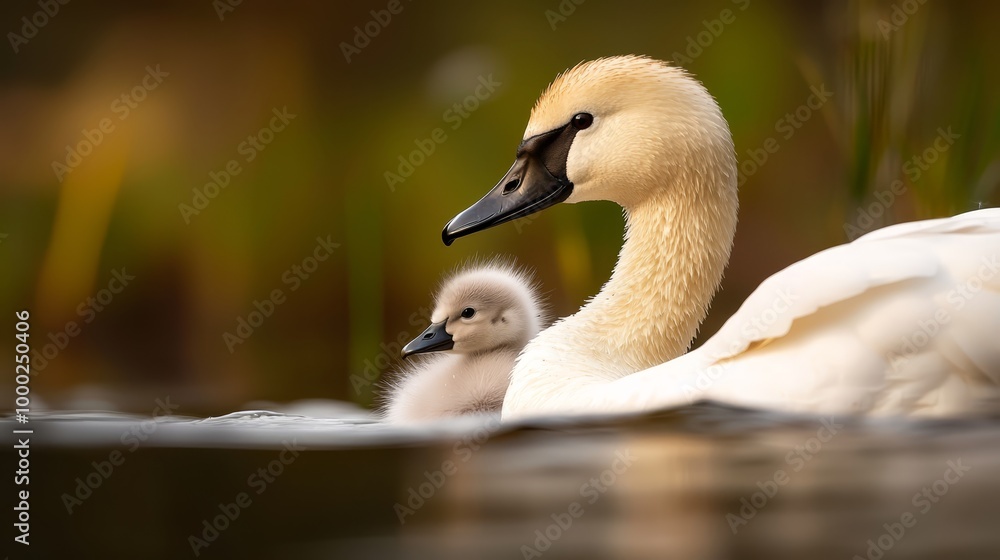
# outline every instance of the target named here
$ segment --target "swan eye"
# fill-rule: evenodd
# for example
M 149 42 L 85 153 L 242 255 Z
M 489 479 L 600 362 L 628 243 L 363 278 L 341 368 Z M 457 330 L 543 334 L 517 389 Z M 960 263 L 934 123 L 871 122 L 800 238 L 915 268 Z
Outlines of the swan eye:
M 476 311 L 475 309 L 471 307 L 466 307 L 468 308 L 463 309 L 461 313 L 461 317 L 467 319 L 471 318 L 475 315 Z
M 591 114 L 587 113 L 579 113 L 574 115 L 571 121 L 573 127 L 578 130 L 582 130 L 588 128 L 592 125 L 594 118 Z

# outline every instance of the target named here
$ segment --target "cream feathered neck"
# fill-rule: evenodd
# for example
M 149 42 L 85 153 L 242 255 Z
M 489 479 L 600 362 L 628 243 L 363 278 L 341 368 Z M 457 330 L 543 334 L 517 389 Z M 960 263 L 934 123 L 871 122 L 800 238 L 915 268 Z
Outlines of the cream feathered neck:
M 617 173 L 591 165 L 583 174 L 599 185 L 582 184 L 582 191 L 569 199 L 611 198 L 625 207 L 626 225 L 625 240 L 610 280 L 579 312 L 558 322 L 528 344 L 515 366 L 504 409 L 531 408 L 544 401 L 548 410 L 579 408 L 580 403 L 558 404 L 564 387 L 619 378 L 670 360 L 686 352 L 718 288 L 729 257 L 737 221 L 736 161 L 731 136 L 717 104 L 700 84 L 681 71 L 658 64 L 654 71 L 664 71 L 665 81 L 661 90 L 643 93 L 647 114 L 627 115 L 629 119 L 643 121 L 643 126 L 660 127 L 655 142 L 621 142 L 629 147 L 635 173 Z M 572 96 L 568 90 L 576 83 L 585 89 L 592 86 L 593 78 L 587 80 L 588 67 L 578 67 L 557 79 L 536 105 L 527 134 L 545 127 L 534 123 Z M 641 75 L 648 71 L 646 59 L 638 59 Z M 550 104 L 546 99 L 554 91 L 559 99 Z
M 690 205 L 699 203 L 712 205 L 721 203 L 687 195 L 688 188 L 669 189 L 626 212 L 625 240 L 612 276 L 598 294 L 574 316 L 566 319 L 567 327 L 578 337 L 585 333 L 598 334 L 587 344 L 608 358 L 595 368 L 623 375 L 662 363 L 684 353 L 690 345 L 718 287 L 728 258 L 736 217 L 690 212 Z M 735 201 L 727 201 L 726 206 L 734 207 Z

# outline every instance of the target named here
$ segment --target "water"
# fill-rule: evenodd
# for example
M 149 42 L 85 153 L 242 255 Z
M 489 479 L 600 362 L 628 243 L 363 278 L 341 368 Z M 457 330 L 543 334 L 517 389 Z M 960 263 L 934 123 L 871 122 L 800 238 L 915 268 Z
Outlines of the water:
M 32 419 L 31 470 L 32 552 L 35 557 L 198 558 L 855 558 L 997 558 L 1000 546 L 1000 417 L 944 421 L 829 418 L 778 415 L 705 404 L 634 417 L 561 419 L 506 425 L 489 418 L 465 418 L 408 427 L 389 427 L 357 415 L 336 419 L 250 410 L 210 419 L 167 417 L 156 419 L 109 413 L 51 413 Z

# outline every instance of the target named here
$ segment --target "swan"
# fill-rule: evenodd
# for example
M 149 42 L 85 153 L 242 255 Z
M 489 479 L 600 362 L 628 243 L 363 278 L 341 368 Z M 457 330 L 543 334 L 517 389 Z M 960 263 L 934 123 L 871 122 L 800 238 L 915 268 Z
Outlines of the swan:
M 678 67 L 643 56 L 616 56 L 582 63 L 555 78 L 534 106 L 513 165 L 491 192 L 447 223 L 442 234 L 446 246 L 462 236 L 537 212 L 560 202 L 611 200 L 623 207 L 626 219 L 624 242 L 610 280 L 577 313 L 560 320 L 533 339 L 518 358 L 502 408 L 502 420 L 547 414 L 634 412 L 710 399 L 739 406 L 818 414 L 957 415 L 995 406 L 1000 382 L 1000 209 L 984 209 L 949 218 L 890 226 L 797 262 L 764 281 L 715 335 L 697 349 L 685 354 L 719 285 L 730 254 L 737 221 L 737 165 L 731 133 L 717 103 L 702 84 Z
M 403 369 L 389 387 L 382 416 L 386 421 L 396 423 L 472 413 L 498 413 L 509 383 L 509 377 L 516 357 L 527 342 L 537 335 L 545 321 L 542 301 L 530 274 L 509 263 L 493 261 L 482 265 L 471 265 L 447 278 L 436 295 L 431 326 L 401 349 L 404 360 L 421 353 L 436 353 Z

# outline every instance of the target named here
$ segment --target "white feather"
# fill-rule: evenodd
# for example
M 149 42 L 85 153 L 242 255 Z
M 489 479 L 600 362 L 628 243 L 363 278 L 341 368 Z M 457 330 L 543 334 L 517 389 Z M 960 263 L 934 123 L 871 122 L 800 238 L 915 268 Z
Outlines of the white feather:
M 432 322 L 447 321 L 446 331 L 454 337 L 454 348 L 450 351 L 415 357 L 388 383 L 382 415 L 385 420 L 396 423 L 433 419 L 472 413 L 498 413 L 509 383 L 511 369 L 518 354 L 526 342 L 536 335 L 545 323 L 544 308 L 530 274 L 517 268 L 508 261 L 493 260 L 487 262 L 468 265 L 445 280 L 436 296 Z M 474 306 L 477 315 L 468 320 L 461 318 L 462 309 Z
M 557 78 L 535 105 L 525 136 L 563 126 L 577 111 L 593 112 L 595 124 L 575 137 L 567 158 L 567 176 L 574 186 L 568 202 L 600 199 L 618 201 L 627 211 L 625 242 L 611 280 L 576 314 L 559 321 L 529 343 L 518 359 L 503 406 L 504 420 L 538 414 L 637 411 L 684 404 L 704 397 L 738 405 L 820 413 L 951 415 L 996 408 L 1000 378 L 1000 209 L 979 210 L 955 217 L 892 226 L 811 256 L 766 279 L 727 323 L 699 349 L 684 354 L 718 286 L 731 249 L 736 221 L 736 164 L 731 135 L 716 103 L 698 82 L 679 69 L 649 58 L 628 56 L 586 62 Z
M 711 339 L 688 355 L 616 381 L 599 392 L 601 409 L 633 410 L 639 407 L 676 405 L 704 398 L 740 405 L 806 412 L 947 415 L 996 410 L 1000 376 L 1000 209 L 980 210 L 938 222 L 932 232 L 926 227 L 906 227 L 827 250 L 789 267 L 766 280 Z

